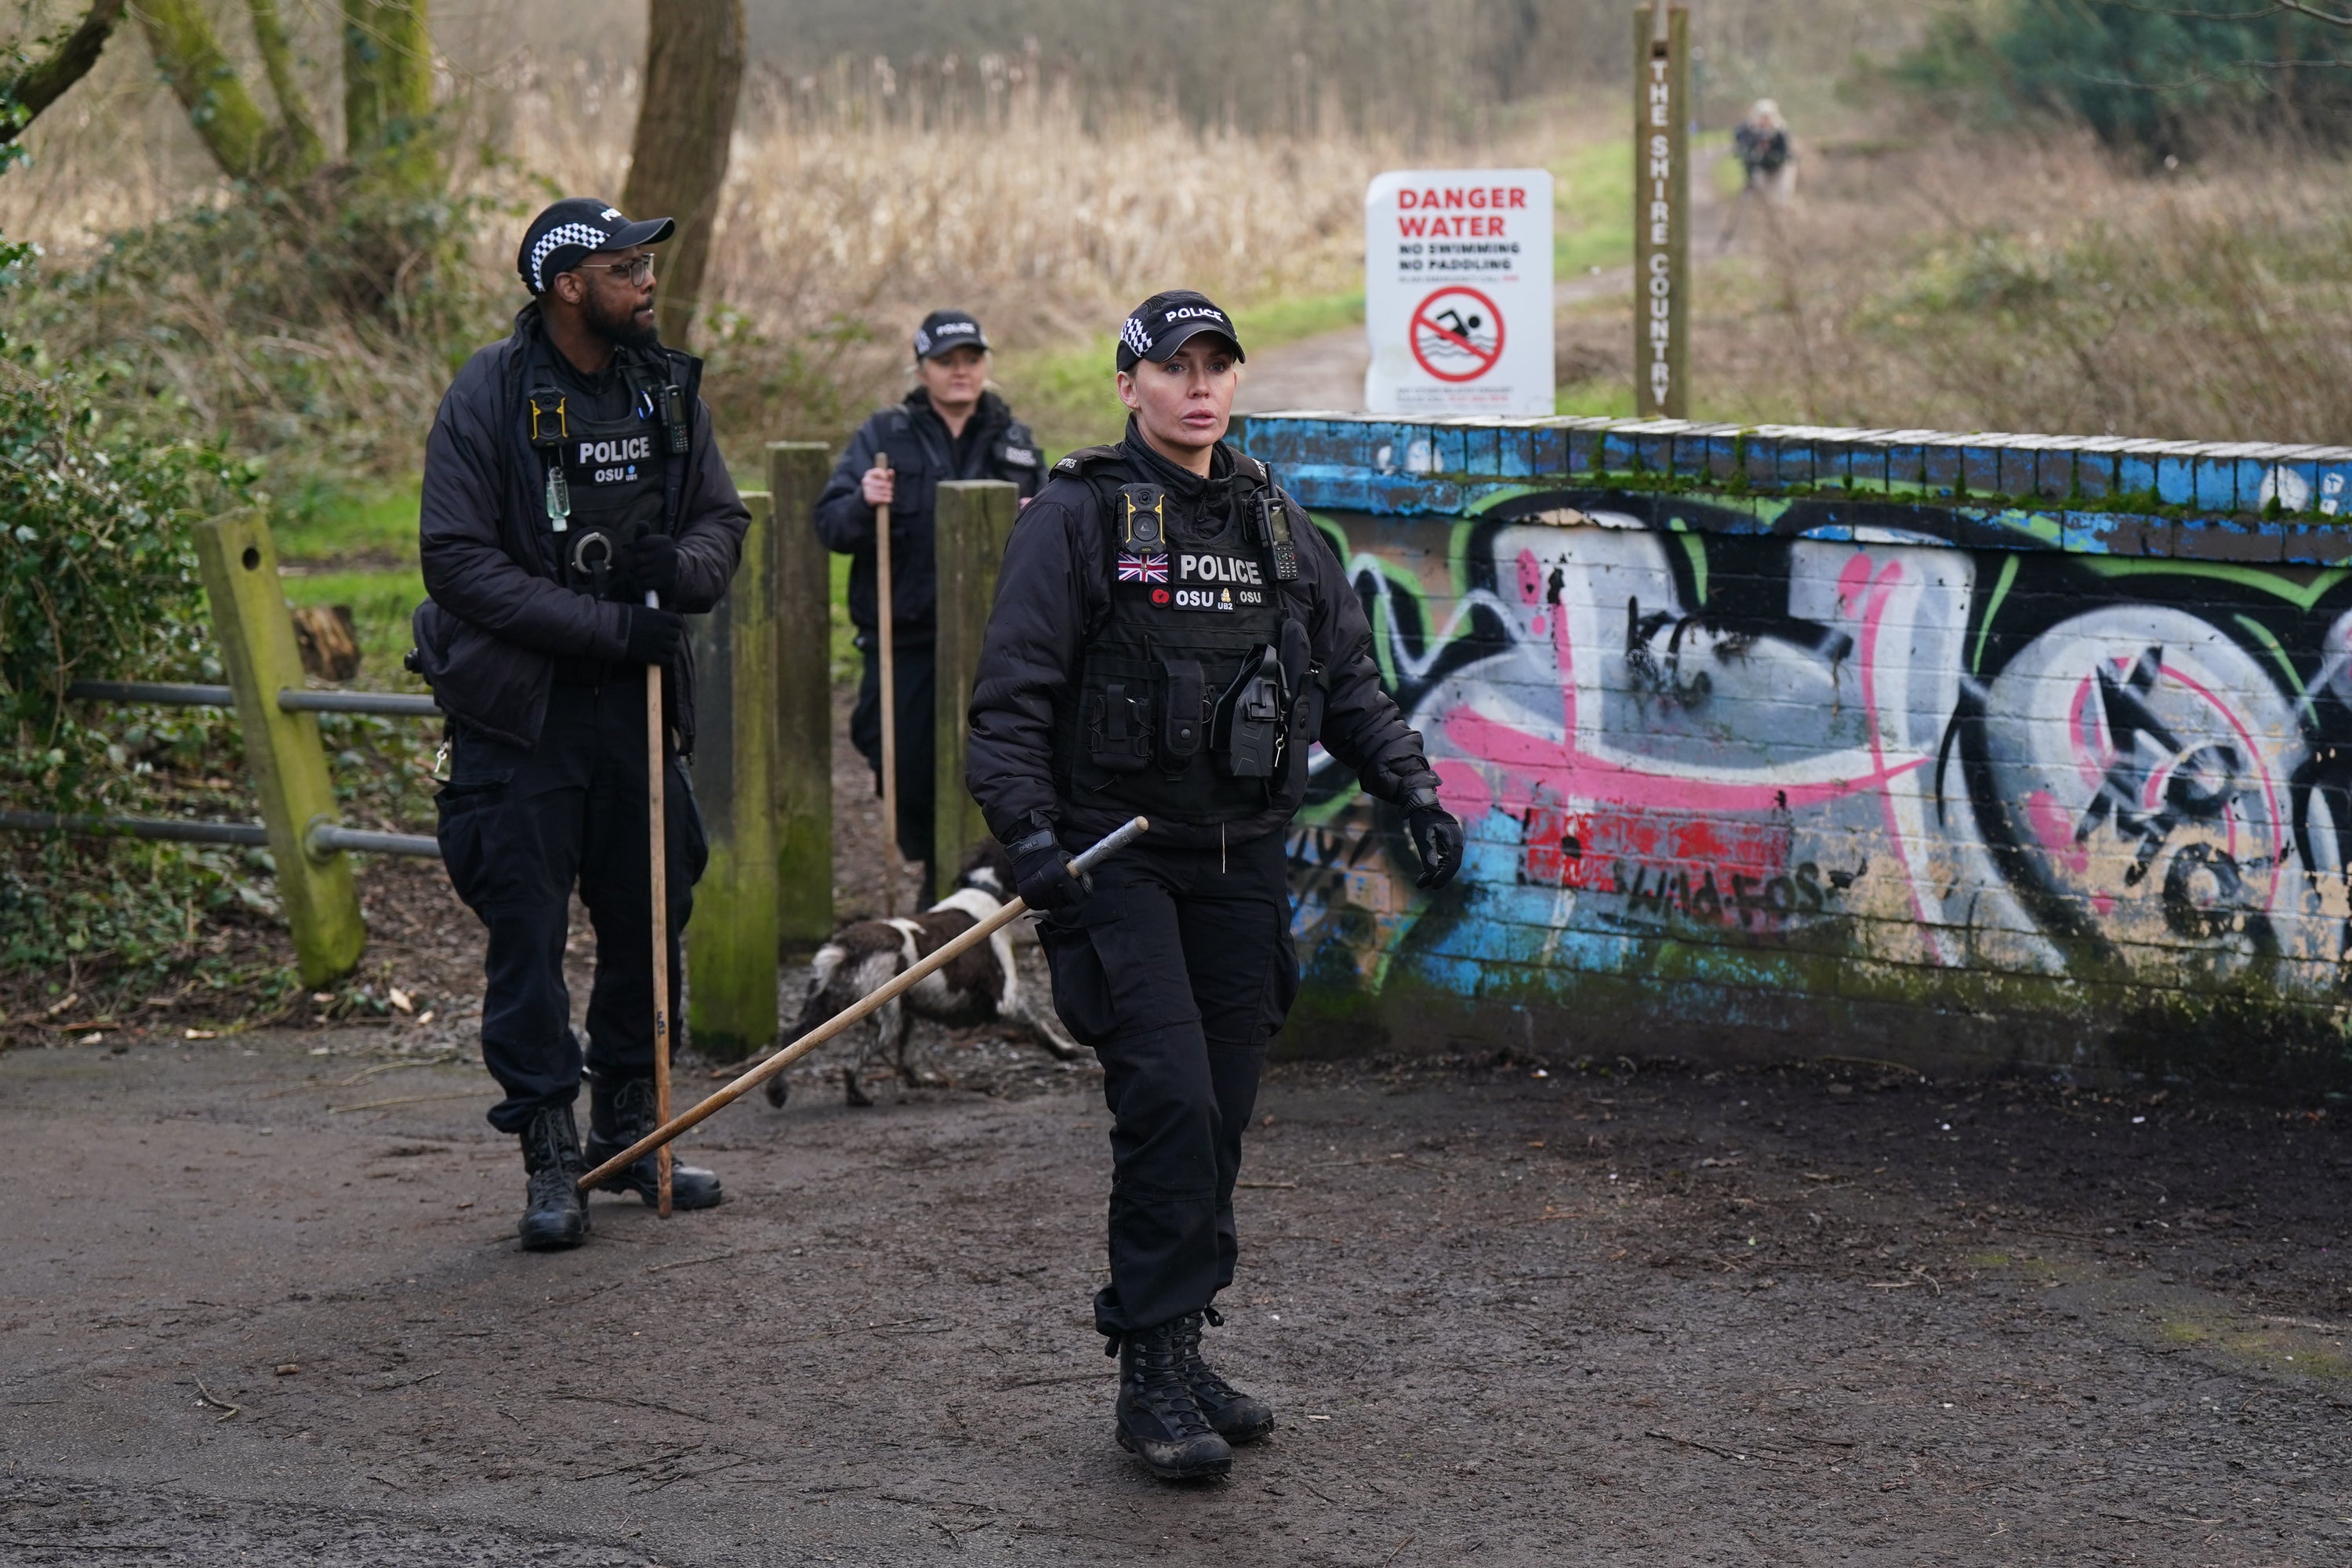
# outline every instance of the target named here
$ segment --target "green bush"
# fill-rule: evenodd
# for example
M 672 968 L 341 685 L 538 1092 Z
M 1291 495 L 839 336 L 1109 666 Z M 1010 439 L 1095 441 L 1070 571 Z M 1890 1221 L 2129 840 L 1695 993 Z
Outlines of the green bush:
M 187 533 L 193 521 L 255 502 L 254 470 L 216 446 L 162 438 L 105 420 L 78 379 L 32 370 L 37 355 L 0 339 L 0 712 L 12 742 L 0 757 L 0 806 L 22 810 L 152 813 L 171 775 L 231 782 L 243 771 L 235 723 L 202 710 L 94 708 L 66 700 L 68 684 L 81 679 L 217 679 L 221 671 L 206 648 L 205 604 Z M 0 863 L 0 971 L 100 961 L 132 976 L 163 969 L 194 944 L 197 922 L 226 910 L 275 913 L 267 858 L 186 846 L 9 836 Z M 0 287 L 18 281 L 25 247 L 0 247 Z
M 69 367 L 94 408 L 159 442 L 198 433 L 264 465 L 273 491 L 289 495 L 322 482 L 331 489 L 413 471 L 434 412 L 453 372 L 474 349 L 504 334 L 514 300 L 500 271 L 472 265 L 467 248 L 488 204 L 468 197 L 394 206 L 371 188 L 333 186 L 321 175 L 322 188 L 290 194 L 253 189 L 115 236 L 83 267 L 35 272 L 0 296 L 0 324 L 37 374 Z
M 253 470 L 218 447 L 110 429 L 73 381 L 27 372 L 18 357 L 0 356 L 0 710 L 14 741 L 6 761 L 8 794 L 94 804 L 128 759 L 122 746 L 82 724 L 64 691 L 76 679 L 193 679 L 205 665 L 203 600 L 186 531 L 191 521 L 253 502 Z
M 2141 0 L 1996 0 L 1951 7 L 1937 16 L 1922 45 L 1896 68 L 1899 82 L 1930 100 L 2004 116 L 2019 108 L 2053 113 L 2086 123 L 2105 142 L 2156 157 L 2192 155 L 2224 136 L 2287 132 L 2334 145 L 2352 138 L 2352 30 L 2235 0 L 2173 0 L 2162 6 Z

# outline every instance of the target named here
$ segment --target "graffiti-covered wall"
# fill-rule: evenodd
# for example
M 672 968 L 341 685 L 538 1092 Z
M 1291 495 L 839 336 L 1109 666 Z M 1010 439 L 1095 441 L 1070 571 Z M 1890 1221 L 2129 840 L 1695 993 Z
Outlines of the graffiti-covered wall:
M 1950 438 L 1940 483 L 1920 433 L 1770 432 L 1576 421 L 1439 427 L 1279 417 L 1253 421 L 1248 438 L 1318 519 L 1369 609 L 1381 661 L 1471 834 L 1465 875 L 1434 900 L 1413 891 L 1402 837 L 1327 758 L 1291 841 L 1310 1048 L 1454 1037 L 1605 1050 L 1864 1054 L 1946 1066 L 2012 1057 L 2230 1076 L 2333 1074 L 2352 942 L 2352 586 L 2331 517 L 2352 452 L 2166 446 L 2133 487 L 2124 444 L 2035 443 L 2015 491 L 1990 494 L 2011 438 Z M 2227 467 L 2228 506 L 2200 507 L 2197 486 Z M 1788 451 L 1803 448 L 1804 479 L 1785 476 Z M 2157 462 L 2179 466 L 2168 504 Z

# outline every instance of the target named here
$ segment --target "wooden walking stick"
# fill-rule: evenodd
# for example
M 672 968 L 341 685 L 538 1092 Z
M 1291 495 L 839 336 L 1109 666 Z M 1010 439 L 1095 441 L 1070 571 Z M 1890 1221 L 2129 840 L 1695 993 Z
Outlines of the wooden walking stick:
M 1024 900 L 1015 897 L 999 910 L 866 997 L 756 1065 L 673 1121 L 667 1118 L 653 1131 L 579 1178 L 579 1187 L 583 1193 L 653 1149 L 662 1149 L 666 1157 L 669 1142 L 773 1077 L 845 1028 L 866 1017 L 994 934 L 997 931 L 1028 911 Z M 1148 820 L 1138 816 L 1070 861 L 1069 869 L 1074 877 L 1083 877 L 1103 859 L 1130 843 L 1148 829 Z
M 877 506 L 877 627 L 879 661 L 884 858 L 883 916 L 889 918 L 897 916 L 903 876 L 898 842 L 898 799 L 894 633 L 895 611 L 890 503 Z M 876 454 L 876 467 L 887 473 L 892 466 L 887 450 Z
M 646 737 L 648 762 L 650 877 L 653 938 L 654 1052 L 656 1123 L 668 1121 L 670 1110 L 669 965 L 667 905 L 667 848 L 665 785 L 666 741 L 663 694 L 663 667 L 656 663 L 646 666 Z M 657 1213 L 665 1219 L 672 1215 L 672 1153 L 665 1143 L 657 1156 Z M 647 608 L 658 607 L 658 595 L 648 590 L 644 598 Z

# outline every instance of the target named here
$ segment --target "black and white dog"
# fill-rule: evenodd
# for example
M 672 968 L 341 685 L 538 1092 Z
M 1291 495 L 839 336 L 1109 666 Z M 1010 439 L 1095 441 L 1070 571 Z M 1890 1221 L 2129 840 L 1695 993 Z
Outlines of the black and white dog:
M 929 1081 L 908 1062 L 909 1012 L 950 1026 L 995 1020 L 1021 1028 L 1054 1057 L 1067 1062 L 1085 1054 L 1065 1031 L 1047 1000 L 1022 984 L 1014 952 L 1015 931 L 1034 942 L 1027 921 L 1016 921 L 876 1011 L 867 1044 L 841 1069 L 846 1101 L 858 1107 L 873 1103 L 861 1083 L 862 1071 L 878 1057 L 889 1062 L 902 1081 L 915 1087 Z M 954 891 L 916 917 L 859 921 L 842 930 L 816 953 L 803 1012 L 793 1032 L 795 1038 L 866 997 L 956 937 L 994 914 L 1014 895 L 1010 857 L 992 840 L 975 848 L 961 870 Z M 770 1104 L 782 1106 L 789 1091 L 781 1073 L 765 1085 Z

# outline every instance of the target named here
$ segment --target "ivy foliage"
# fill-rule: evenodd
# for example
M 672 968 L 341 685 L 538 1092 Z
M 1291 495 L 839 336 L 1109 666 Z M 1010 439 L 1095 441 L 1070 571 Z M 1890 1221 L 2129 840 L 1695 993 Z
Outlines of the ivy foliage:
M 242 764 L 235 725 L 224 715 L 199 710 L 110 710 L 67 700 L 75 679 L 217 679 L 188 529 L 197 520 L 257 502 L 255 468 L 215 446 L 143 432 L 103 418 L 84 379 L 34 368 L 37 355 L 0 338 L 0 715 L 10 742 L 0 752 L 0 808 L 183 816 L 163 805 L 171 775 L 233 779 Z M 0 858 L 0 972 L 99 957 L 133 971 L 160 970 L 187 952 L 200 920 L 226 910 L 260 915 L 275 909 L 266 858 L 180 845 L 27 837 L 10 833 Z M 0 245 L 0 289 L 17 284 L 30 247 Z M 223 790 L 233 815 L 237 791 Z
M 205 666 L 203 598 L 187 531 L 193 521 L 255 502 L 254 469 L 215 446 L 110 430 L 75 380 L 33 374 L 16 355 L 0 354 L 0 715 L 11 731 L 9 794 L 22 797 L 28 790 L 88 805 L 99 784 L 92 765 L 104 760 L 106 739 L 83 725 L 64 695 L 71 681 L 89 679 L 194 679 Z

